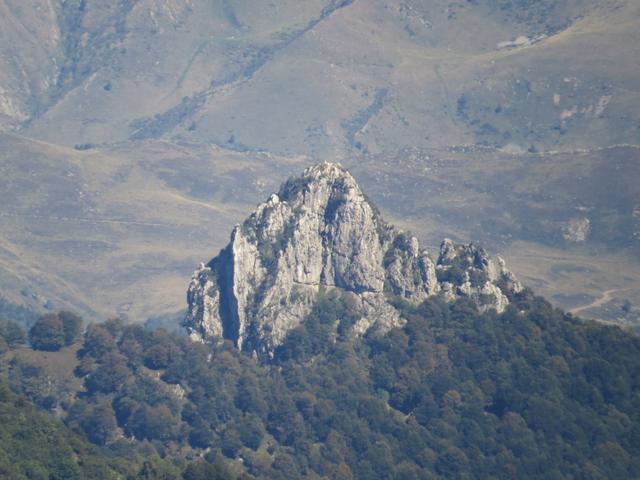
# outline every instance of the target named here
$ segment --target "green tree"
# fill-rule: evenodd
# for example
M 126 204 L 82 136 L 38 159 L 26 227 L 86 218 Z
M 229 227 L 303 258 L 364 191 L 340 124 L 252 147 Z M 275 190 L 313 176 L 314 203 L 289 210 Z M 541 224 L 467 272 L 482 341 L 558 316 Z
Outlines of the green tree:
M 215 437 L 214 432 L 210 425 L 204 421 L 201 417 L 197 416 L 191 423 L 191 429 L 189 433 L 189 443 L 195 448 L 206 448 L 212 445 Z
M 90 393 L 112 393 L 124 386 L 131 373 L 128 368 L 125 357 L 115 352 L 106 356 L 101 363 L 85 380 L 85 386 Z
M 177 433 L 178 421 L 169 408 L 165 405 L 152 406 L 144 405 L 134 411 L 128 423 L 128 430 L 137 437 L 135 438 L 153 440 L 155 439 L 165 441 L 174 438 Z
M 87 354 L 92 356 L 97 359 L 102 358 L 110 352 L 116 349 L 116 344 L 114 338 L 104 326 L 97 324 L 91 324 L 87 329 L 84 340 L 82 350 L 83 354 Z
M 83 432 L 91 442 L 100 445 L 104 445 L 113 438 L 117 431 L 117 425 L 114 413 L 108 398 L 104 397 L 100 397 L 93 403 L 89 403 L 84 400 L 77 400 L 67 415 L 67 423 L 71 426 Z
M 235 458 L 242 447 L 242 442 L 238 430 L 232 427 L 228 427 L 224 432 L 222 436 L 222 441 L 221 448 L 224 455 L 230 458 Z
M 300 473 L 294 458 L 290 455 L 283 452 L 279 452 L 276 456 L 273 463 L 273 469 L 278 473 L 276 478 L 290 480 L 300 479 Z
M 183 475 L 183 480 L 230 480 L 233 478 L 224 467 L 218 465 L 200 461 L 201 462 L 193 462 L 188 465 Z
M 237 429 L 239 433 L 241 442 L 246 446 L 256 451 L 260 445 L 265 432 L 264 425 L 258 416 L 254 414 L 246 414 L 237 424 Z
M 29 332 L 29 340 L 33 348 L 37 350 L 52 351 L 56 351 L 65 345 L 65 338 L 63 322 L 56 314 L 45 314 L 39 318 Z
M 179 480 L 181 478 L 180 470 L 171 459 L 167 458 L 163 459 L 157 457 L 145 460 L 137 476 L 137 480 Z
M 144 363 L 148 368 L 155 369 L 160 369 L 165 368 L 169 365 L 171 352 L 170 351 L 170 345 L 163 343 L 158 344 L 154 345 L 147 349 L 144 354 Z
M 79 336 L 81 332 L 82 328 L 83 321 L 81 317 L 72 312 L 66 311 L 62 311 L 57 314 L 63 324 L 64 337 L 65 345 L 69 346 L 73 344 Z
M 26 333 L 18 323 L 8 320 L 2 320 L 0 323 L 0 336 L 5 340 L 7 344 L 10 348 L 14 348 L 25 343 L 26 341 Z

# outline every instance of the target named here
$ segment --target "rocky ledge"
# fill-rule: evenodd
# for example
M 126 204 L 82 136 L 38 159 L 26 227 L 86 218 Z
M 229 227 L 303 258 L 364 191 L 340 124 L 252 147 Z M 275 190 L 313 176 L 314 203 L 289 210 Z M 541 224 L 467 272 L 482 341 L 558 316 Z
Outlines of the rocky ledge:
M 508 294 L 521 292 L 522 286 L 500 258 L 490 258 L 484 250 L 472 244 L 458 245 L 447 239 L 443 241 L 436 263 L 420 245 L 417 239 L 385 223 L 377 210 L 366 197 L 350 173 L 336 163 L 323 163 L 306 169 L 300 177 L 291 178 L 244 222 L 233 229 L 229 244 L 214 258 L 195 272 L 188 289 L 188 313 L 183 323 L 192 338 L 203 341 L 230 340 L 243 350 L 269 356 L 284 340 L 288 332 L 299 324 L 311 310 L 320 289 L 338 288 L 351 293 L 361 314 L 360 320 L 352 327 L 354 336 L 373 328 L 386 330 L 402 323 L 400 316 L 388 300 L 392 295 L 416 304 L 431 296 L 439 294 L 449 301 L 462 297 L 473 298 L 481 312 L 491 309 L 502 312 L 508 303 Z

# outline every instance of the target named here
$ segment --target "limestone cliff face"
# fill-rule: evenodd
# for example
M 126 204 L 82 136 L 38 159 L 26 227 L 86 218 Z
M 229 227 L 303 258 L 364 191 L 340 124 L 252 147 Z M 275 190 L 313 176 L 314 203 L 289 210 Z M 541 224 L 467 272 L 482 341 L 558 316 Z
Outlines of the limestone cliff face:
M 188 312 L 184 325 L 193 338 L 205 341 L 228 338 L 242 349 L 268 355 L 283 341 L 287 333 L 298 325 L 310 311 L 320 288 L 339 288 L 354 294 L 362 316 L 354 327 L 354 334 L 360 334 L 373 327 L 387 329 L 400 324 L 399 314 L 387 301 L 388 295 L 398 295 L 415 304 L 441 292 L 447 300 L 465 296 L 475 299 L 481 309 L 503 310 L 508 302 L 504 289 L 516 292 L 522 288 L 500 259 L 492 261 L 483 250 L 471 245 L 455 245 L 450 241 L 444 241 L 436 263 L 419 246 L 418 241 L 386 224 L 365 196 L 351 175 L 338 164 L 323 163 L 306 169 L 300 177 L 290 179 L 241 225 L 234 228 L 229 244 L 215 258 L 195 272 L 188 289 Z
M 450 239 L 445 239 L 442 243 L 436 271 L 444 298 L 448 300 L 454 300 L 459 297 L 468 297 L 476 302 L 480 311 L 494 309 L 499 312 L 503 311 L 508 303 L 506 292 L 519 293 L 524 288 L 510 271 L 506 269 L 504 260 L 500 257 L 493 259 L 489 257 L 485 250 L 472 244 L 462 245 L 456 245 Z

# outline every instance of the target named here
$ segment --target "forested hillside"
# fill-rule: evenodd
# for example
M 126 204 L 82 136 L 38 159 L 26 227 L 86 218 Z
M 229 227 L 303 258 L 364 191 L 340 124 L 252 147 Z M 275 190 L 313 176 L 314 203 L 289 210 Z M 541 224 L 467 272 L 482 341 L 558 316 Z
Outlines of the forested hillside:
M 355 318 L 349 295 L 335 290 L 321 292 L 311 313 L 301 326 L 291 331 L 271 362 L 261 363 L 227 343 L 211 347 L 161 330 L 152 331 L 116 320 L 90 325 L 79 343 L 45 355 L 64 355 L 75 348 L 73 381 L 60 391 L 48 390 L 45 403 L 34 386 L 57 374 L 45 366 L 28 368 L 38 352 L 22 348 L 7 351 L 3 358 L 14 390 L 30 397 L 44 408 L 62 417 L 69 428 L 87 437 L 105 455 L 139 462 L 141 457 L 165 457 L 161 464 L 174 466 L 172 473 L 141 478 L 178 478 L 186 460 L 204 456 L 205 465 L 214 464 L 258 478 L 404 479 L 445 478 L 636 478 L 640 473 L 640 338 L 619 328 L 584 322 L 553 308 L 527 291 L 513 298 L 504 314 L 478 313 L 474 304 L 462 300 L 448 304 L 436 296 L 415 307 L 398 300 L 394 301 L 407 323 L 384 334 L 373 332 L 358 340 L 344 335 Z

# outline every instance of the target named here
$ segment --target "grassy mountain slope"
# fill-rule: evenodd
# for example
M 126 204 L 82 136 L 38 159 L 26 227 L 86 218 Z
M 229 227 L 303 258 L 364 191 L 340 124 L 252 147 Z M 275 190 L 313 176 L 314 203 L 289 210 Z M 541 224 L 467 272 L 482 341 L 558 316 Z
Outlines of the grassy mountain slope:
M 344 161 L 391 220 L 414 230 L 428 244 L 444 236 L 480 240 L 493 250 L 504 252 L 521 277 L 566 308 L 594 306 L 582 314 L 634 323 L 637 319 L 638 236 L 637 166 L 640 123 L 636 74 L 640 6 L 629 0 L 551 2 L 518 0 L 451 2 L 305 0 L 276 2 L 140 0 L 106 3 L 92 0 L 57 2 L 4 0 L 0 2 L 0 172 L 0 288 L 9 299 L 39 308 L 68 306 L 102 317 L 119 314 L 138 319 L 183 309 L 185 281 L 194 267 L 225 242 L 230 223 L 239 221 L 287 175 L 318 158 Z M 580 240 L 585 218 L 590 221 L 584 242 Z M 486 145 L 486 149 L 458 145 Z
M 193 140 L 282 153 L 310 152 L 316 155 L 344 155 L 356 148 L 389 152 L 408 145 L 436 146 L 472 143 L 534 147 L 542 150 L 600 146 L 638 141 L 637 89 L 633 59 L 637 57 L 639 7 L 632 1 L 533 2 L 496 0 L 489 2 L 433 2 L 320 0 L 284 1 L 269 4 L 241 1 L 125 1 L 107 6 L 98 1 L 40 2 L 28 7 L 6 0 L 3 26 L 5 62 L 2 109 L 9 125 L 41 139 L 69 144 L 113 142 L 130 138 L 185 137 Z M 30 54 L 35 43 L 37 55 Z
M 274 160 L 258 155 L 247 158 L 233 153 L 213 150 L 209 147 L 188 148 L 160 143 L 139 146 L 133 153 L 128 147 L 84 152 L 30 140 L 13 135 L 5 135 L 2 165 L 4 173 L 1 182 L 4 207 L 0 216 L 3 225 L 1 251 L 5 295 L 14 301 L 23 300 L 40 307 L 49 300 L 56 306 L 71 305 L 86 313 L 97 312 L 103 316 L 128 313 L 137 318 L 182 309 L 185 280 L 193 268 L 216 243 L 222 244 L 229 233 L 218 226 L 231 223 L 243 213 L 238 205 L 246 205 L 247 197 L 276 188 L 268 183 Z
M 230 225 L 241 221 L 254 206 L 276 190 L 282 178 L 301 169 L 313 160 L 302 156 L 281 157 L 265 153 L 241 153 L 197 144 L 144 141 L 81 151 L 11 135 L 1 135 L 2 207 L 0 211 L 0 263 L 3 293 L 8 299 L 40 308 L 47 303 L 53 308 L 68 307 L 103 318 L 117 314 L 139 319 L 183 309 L 186 281 L 197 264 L 226 243 Z M 568 309 L 587 305 L 598 299 L 603 291 L 615 289 L 610 313 L 582 311 L 598 318 L 636 323 L 638 298 L 638 247 L 637 182 L 638 149 L 627 147 L 564 154 L 524 155 L 479 148 L 439 149 L 406 149 L 393 156 L 354 157 L 346 163 L 366 191 L 391 221 L 414 231 L 433 251 L 443 236 L 479 241 L 494 251 L 502 252 L 523 281 Z M 571 226 L 588 218 L 589 228 L 584 241 L 577 241 Z M 633 305 L 630 313 L 620 309 L 627 300 Z

